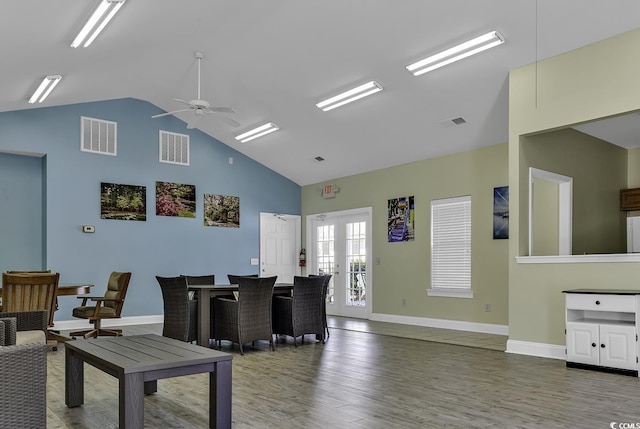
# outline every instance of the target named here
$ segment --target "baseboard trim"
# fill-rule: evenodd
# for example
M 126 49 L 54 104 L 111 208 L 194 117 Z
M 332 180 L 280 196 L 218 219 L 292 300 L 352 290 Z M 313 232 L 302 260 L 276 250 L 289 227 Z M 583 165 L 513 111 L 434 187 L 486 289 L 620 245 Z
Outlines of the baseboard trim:
M 162 323 L 164 320 L 163 315 L 153 315 L 149 316 L 136 316 L 124 317 L 116 319 L 106 319 L 102 321 L 102 327 L 108 328 L 111 327 L 125 326 L 149 324 Z M 61 330 L 77 330 L 90 328 L 92 325 L 85 319 L 76 319 L 78 320 L 58 321 L 54 321 L 54 329 Z
M 561 345 L 528 342 L 515 340 L 508 340 L 506 352 L 509 353 L 526 355 L 553 359 L 566 360 L 566 347 Z
M 451 320 L 427 318 L 376 313 L 372 313 L 369 320 L 403 324 L 419 326 L 437 328 L 474 332 L 509 336 L 509 326 L 503 325 L 489 324 Z

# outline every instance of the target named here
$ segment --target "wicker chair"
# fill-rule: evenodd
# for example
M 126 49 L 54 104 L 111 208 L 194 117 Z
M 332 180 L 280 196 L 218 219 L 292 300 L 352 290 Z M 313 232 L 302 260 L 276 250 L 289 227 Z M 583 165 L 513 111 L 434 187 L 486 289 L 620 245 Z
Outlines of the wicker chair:
M 230 284 L 239 284 L 239 279 L 242 277 L 248 277 L 255 278 L 259 276 L 257 274 L 243 275 L 238 275 L 228 274 L 227 276 Z
M 317 339 L 324 343 L 323 302 L 325 277 L 303 277 L 295 276 L 294 280 L 293 293 L 291 297 L 283 296 L 274 296 L 273 303 L 273 327 L 275 335 L 282 334 L 293 337 L 295 346 L 297 347 L 297 337 L 301 336 L 304 343 L 304 334 L 315 334 Z
M 190 275 L 181 275 L 181 277 L 185 277 L 187 281 L 187 286 L 198 285 L 215 285 L 215 275 L 211 274 L 212 275 L 200 275 L 196 276 Z M 196 305 L 198 297 L 196 292 L 192 290 L 189 290 L 188 295 L 190 300 L 195 300 L 191 305 Z M 214 321 L 213 314 L 211 314 L 210 325 L 210 333 L 213 337 L 214 331 Z M 213 309 L 214 303 L 214 297 L 210 297 L 210 308 Z M 232 296 L 231 294 L 228 296 Z
M 323 335 L 325 342 L 329 337 L 330 335 L 327 320 L 326 306 L 327 302 L 328 294 L 328 288 L 332 275 L 328 274 L 326 275 L 309 275 L 309 277 L 320 277 L 324 278 L 323 289 L 323 294 L 324 298 L 322 308 L 323 325 L 324 325 Z
M 239 344 L 241 354 L 243 354 L 243 344 L 257 340 L 269 340 L 271 348 L 275 351 L 272 327 L 272 303 L 273 289 L 277 276 L 264 278 L 252 277 L 239 277 L 238 282 L 238 299 L 218 298 L 214 299 L 214 310 L 215 326 L 214 337 L 218 344 L 218 350 L 221 346 L 221 340 L 229 340 Z
M 17 318 L 11 318 L 0 321 L 0 373 L 2 377 L 0 392 L 0 427 L 18 429 L 45 428 L 47 423 L 46 418 L 47 360 L 46 355 L 47 347 L 44 341 L 45 336 L 41 342 L 15 345 L 16 338 Z M 46 330 L 47 316 L 46 312 L 40 311 L 43 330 Z
M 80 336 L 87 338 L 97 337 L 102 335 L 107 336 L 118 336 L 122 335 L 122 329 L 105 329 L 100 326 L 103 319 L 120 318 L 131 276 L 131 272 L 112 272 L 109 278 L 106 292 L 103 297 L 88 297 L 82 296 L 77 298 L 82 299 L 82 305 L 73 309 L 72 314 L 75 317 L 87 319 L 94 324 L 93 329 L 71 332 L 70 335 L 74 338 Z M 96 303 L 92 306 L 87 306 L 89 300 Z
M 161 288 L 164 306 L 164 311 L 163 336 L 187 342 L 192 342 L 197 339 L 197 328 L 198 322 L 197 305 L 197 301 L 193 299 L 188 299 L 188 293 L 187 280 L 185 276 L 175 277 L 163 277 L 155 276 Z
M 8 312 L 0 312 L 0 321 L 5 320 L 11 320 L 7 323 L 15 323 L 10 321 L 15 321 L 16 327 L 13 338 L 8 345 L 18 344 L 19 345 L 30 343 L 37 343 L 48 344 L 47 335 L 48 313 L 46 310 L 34 310 L 32 311 Z M 4 343 L 0 337 L 0 345 Z

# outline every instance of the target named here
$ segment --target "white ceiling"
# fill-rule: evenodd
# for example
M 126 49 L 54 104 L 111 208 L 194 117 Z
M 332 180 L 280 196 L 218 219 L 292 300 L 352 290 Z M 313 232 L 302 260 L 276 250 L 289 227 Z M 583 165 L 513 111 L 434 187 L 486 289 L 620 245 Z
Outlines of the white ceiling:
M 145 100 L 158 107 L 158 112 L 175 110 L 181 106 L 172 100 L 197 98 L 197 71 L 194 51 L 202 51 L 206 56 L 202 64 L 202 97 L 217 106 L 231 106 L 239 112 L 232 117 L 242 125 L 236 129 L 211 114 L 197 128 L 303 186 L 308 184 L 508 141 L 508 70 L 640 27 L 640 1 L 634 0 L 347 0 L 127 0 L 120 12 L 90 47 L 73 49 L 68 46 L 83 23 L 97 5 L 97 0 L 5 0 L 0 18 L 0 57 L 2 61 L 0 112 L 126 97 Z M 506 44 L 419 77 L 413 77 L 404 66 L 429 54 L 496 28 L 507 40 Z M 321 112 L 314 104 L 349 87 L 374 79 L 384 87 L 383 92 L 329 112 Z M 62 82 L 42 105 L 32 106 L 26 100 L 46 74 L 63 74 Z M 234 135 L 268 121 L 276 122 L 282 130 L 244 144 L 236 142 Z M 453 127 L 447 120 L 462 116 L 468 123 Z M 322 163 L 315 160 L 316 155 L 326 159 Z

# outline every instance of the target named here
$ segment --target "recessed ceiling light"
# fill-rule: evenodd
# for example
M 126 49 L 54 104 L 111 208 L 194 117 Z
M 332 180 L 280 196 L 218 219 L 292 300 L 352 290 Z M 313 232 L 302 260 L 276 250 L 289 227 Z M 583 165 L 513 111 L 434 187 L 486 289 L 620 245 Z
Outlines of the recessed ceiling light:
M 317 107 L 324 111 L 328 111 L 357 100 L 364 97 L 378 92 L 383 89 L 381 85 L 374 81 L 370 81 L 328 99 L 316 104 Z
M 416 76 L 417 76 L 444 66 L 504 43 L 505 41 L 504 37 L 496 31 L 492 31 L 450 48 L 446 50 L 409 65 L 405 68 Z

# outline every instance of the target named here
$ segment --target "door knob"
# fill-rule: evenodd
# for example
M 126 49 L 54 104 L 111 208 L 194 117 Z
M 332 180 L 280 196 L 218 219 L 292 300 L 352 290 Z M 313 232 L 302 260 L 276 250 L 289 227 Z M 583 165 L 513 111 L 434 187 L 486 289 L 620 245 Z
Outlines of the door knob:
M 596 343 L 592 343 L 592 345 L 591 343 L 592 347 L 596 347 Z
M 603 344 L 600 345 L 601 348 L 605 348 L 605 345 Z

